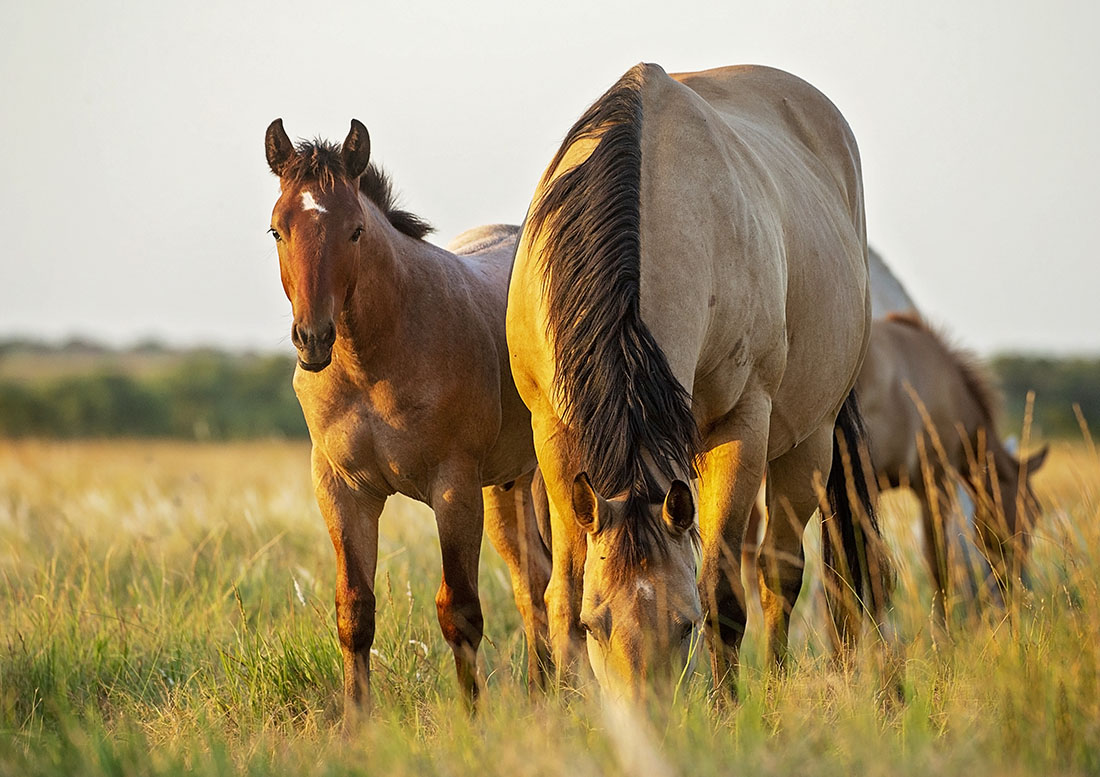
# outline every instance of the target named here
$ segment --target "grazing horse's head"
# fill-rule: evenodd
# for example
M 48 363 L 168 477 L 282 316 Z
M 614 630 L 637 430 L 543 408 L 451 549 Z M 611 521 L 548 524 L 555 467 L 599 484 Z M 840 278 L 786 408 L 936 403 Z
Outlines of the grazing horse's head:
M 360 195 L 359 179 L 368 169 L 370 142 L 365 126 L 353 119 L 349 133 L 339 149 L 323 144 L 308 144 L 295 149 L 278 118 L 268 127 L 265 146 L 268 163 L 280 180 L 281 192 L 273 210 L 270 230 L 277 243 L 283 287 L 292 305 L 293 317 L 291 336 L 301 368 L 315 372 L 324 369 L 331 361 L 336 334 L 336 320 L 354 288 L 361 238 L 368 223 Z
M 976 529 L 984 551 L 995 571 L 1002 590 L 1010 588 L 1013 579 L 1018 576 L 1027 584 L 1026 561 L 1033 529 L 1041 509 L 1029 479 L 1043 464 L 1050 449 L 1046 446 L 1036 454 L 1018 459 L 1001 444 L 995 442 L 989 457 L 994 465 L 985 467 L 983 472 L 984 484 L 977 490 L 976 509 Z
M 587 633 L 587 648 L 592 667 L 601 688 L 639 701 L 650 686 L 667 686 L 676 681 L 695 659 L 703 615 L 696 581 L 694 504 L 690 489 L 683 481 L 675 480 L 663 500 L 652 503 L 633 497 L 606 499 L 596 493 L 584 472 L 576 477 L 571 493 L 575 518 L 587 532 L 588 544 L 584 571 L 581 622 Z M 644 526 L 649 535 L 640 534 Z

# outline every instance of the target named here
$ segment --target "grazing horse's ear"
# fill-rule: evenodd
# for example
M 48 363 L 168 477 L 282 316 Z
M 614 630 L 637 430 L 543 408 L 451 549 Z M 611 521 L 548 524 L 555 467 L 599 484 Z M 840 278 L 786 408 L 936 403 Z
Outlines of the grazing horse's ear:
M 1029 456 L 1024 459 L 1024 463 L 1027 468 L 1027 473 L 1029 477 L 1039 470 L 1044 464 L 1050 449 L 1049 443 L 1041 448 L 1038 452 Z
M 266 133 L 265 145 L 266 157 L 272 172 L 281 178 L 288 164 L 294 157 L 296 153 L 293 144 L 284 130 L 281 117 L 273 121 L 269 126 Z
M 572 488 L 572 505 L 575 519 L 581 527 L 591 534 L 596 534 L 600 531 L 599 508 L 599 498 L 592 486 L 586 473 L 582 472 L 576 476 Z
M 679 537 L 691 529 L 694 523 L 695 511 L 694 502 L 689 486 L 681 480 L 674 480 L 666 496 L 662 510 L 662 516 L 671 534 L 675 537 Z
M 355 179 L 360 177 L 366 169 L 369 162 L 370 152 L 370 141 L 368 132 L 365 126 L 356 119 L 352 119 L 349 132 L 341 148 L 342 157 L 346 174 L 349 179 Z

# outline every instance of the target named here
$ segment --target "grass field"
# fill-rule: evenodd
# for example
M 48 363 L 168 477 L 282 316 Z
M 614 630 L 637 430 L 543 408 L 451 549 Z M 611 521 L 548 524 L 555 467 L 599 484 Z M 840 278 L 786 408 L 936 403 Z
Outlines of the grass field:
M 339 726 L 340 662 L 332 611 L 333 554 L 310 491 L 305 444 L 57 443 L 24 442 L 0 447 L 0 775 L 292 774 L 479 775 L 925 775 L 1085 774 L 1100 773 L 1100 460 L 1083 445 L 1059 444 L 1035 484 L 1047 508 L 1036 546 L 1034 588 L 980 623 L 955 623 L 948 636 L 933 636 L 926 578 L 904 499 L 889 500 L 883 512 L 898 555 L 899 590 L 892 618 L 904 671 L 905 702 L 892 702 L 865 651 L 844 669 L 824 657 L 812 615 L 799 625 L 797 657 L 787 674 L 765 671 L 749 645 L 738 705 L 720 704 L 710 696 L 705 661 L 671 709 L 640 715 L 602 706 L 594 693 L 529 700 L 523 685 L 524 647 L 504 565 L 486 545 L 481 576 L 487 635 L 481 654 L 488 690 L 480 715 L 470 719 L 458 698 L 451 658 L 436 626 L 433 599 L 439 575 L 438 546 L 430 513 L 412 502 L 392 500 L 383 517 L 379 567 L 374 716 L 363 729 L 345 738 Z

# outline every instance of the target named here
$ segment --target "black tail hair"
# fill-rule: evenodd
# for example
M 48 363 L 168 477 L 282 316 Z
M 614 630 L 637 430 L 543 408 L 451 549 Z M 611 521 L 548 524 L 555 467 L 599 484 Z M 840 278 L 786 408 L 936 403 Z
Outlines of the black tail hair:
M 825 490 L 832 517 L 827 516 L 822 524 L 822 551 L 825 570 L 826 596 L 841 639 L 846 642 L 855 636 L 846 632 L 859 620 L 846 620 L 836 608 L 844 606 L 853 617 L 864 609 L 877 618 L 883 611 L 893 583 L 893 572 L 882 541 L 870 485 L 873 474 L 864 465 L 869 462 L 866 432 L 854 388 L 846 398 L 836 420 L 831 470 Z

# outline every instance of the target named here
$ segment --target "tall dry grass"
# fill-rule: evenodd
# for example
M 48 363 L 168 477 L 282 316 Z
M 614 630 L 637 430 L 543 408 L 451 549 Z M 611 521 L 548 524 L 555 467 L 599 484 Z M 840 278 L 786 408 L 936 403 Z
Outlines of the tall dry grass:
M 1046 508 L 1034 550 L 1033 590 L 976 619 L 955 618 L 946 632 L 934 629 L 928 581 L 906 498 L 888 499 L 883 520 L 898 560 L 899 584 L 891 620 L 901 664 L 904 702 L 886 691 L 868 649 L 843 667 L 828 658 L 811 586 L 806 587 L 796 617 L 794 662 L 785 674 L 768 669 L 755 644 L 747 646 L 739 703 L 730 706 L 712 698 L 704 668 L 691 679 L 673 708 L 642 713 L 602 706 L 595 694 L 529 700 L 523 685 L 523 641 L 504 566 L 486 545 L 481 581 L 487 628 L 481 656 L 489 692 L 479 716 L 468 718 L 459 701 L 449 652 L 438 633 L 432 602 L 439 575 L 438 545 L 430 513 L 415 503 L 394 499 L 382 518 L 374 688 L 377 704 L 371 723 L 348 739 L 339 730 L 340 663 L 332 615 L 333 555 L 309 487 L 307 447 L 297 444 L 25 443 L 0 448 L 0 774 L 171 774 L 601 775 L 816 774 L 927 775 L 1082 774 L 1100 772 L 1100 493 L 1100 459 L 1083 445 L 1058 445 L 1035 483 Z

